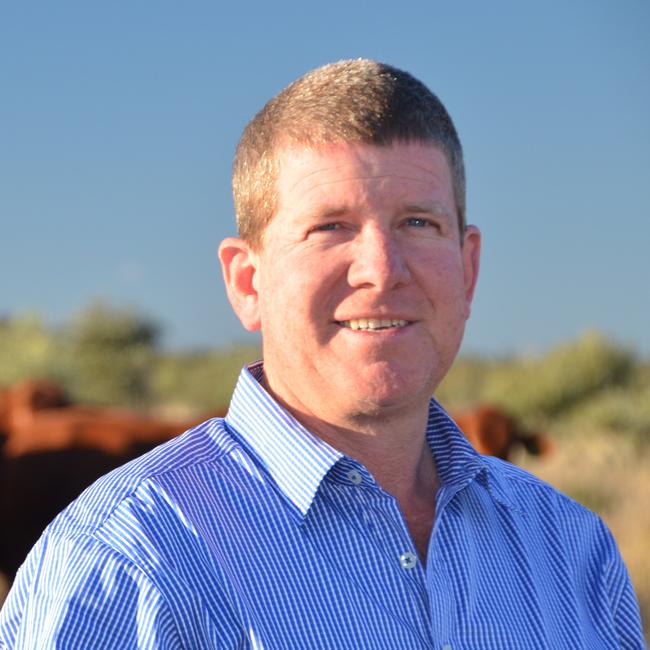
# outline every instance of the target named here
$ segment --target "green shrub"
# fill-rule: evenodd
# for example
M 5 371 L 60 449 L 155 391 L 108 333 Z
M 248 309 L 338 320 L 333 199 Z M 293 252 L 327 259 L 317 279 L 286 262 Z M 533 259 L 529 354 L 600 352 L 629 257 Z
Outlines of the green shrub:
M 59 337 L 49 329 L 37 314 L 25 314 L 0 321 L 0 385 L 10 385 L 30 377 L 59 378 L 64 374 L 61 361 Z
M 200 353 L 164 352 L 158 346 L 158 327 L 152 320 L 132 310 L 113 307 L 100 302 L 91 305 L 58 330 L 48 328 L 38 316 L 30 314 L 0 321 L 0 384 L 12 384 L 29 377 L 43 377 L 59 380 L 76 401 L 143 408 L 155 407 L 180 411 L 207 411 L 221 409 L 227 405 L 241 367 L 260 356 L 260 348 L 254 345 L 243 345 Z M 447 408 L 460 409 L 482 402 L 500 406 L 532 427 L 566 423 L 569 429 L 581 425 L 633 435 L 642 440 L 650 438 L 650 363 L 641 364 L 630 351 L 609 341 L 599 334 L 589 333 L 574 341 L 561 345 L 538 357 L 485 358 L 476 356 L 459 358 L 436 392 L 436 396 Z
M 557 417 L 567 413 L 580 402 L 593 396 L 604 389 L 624 385 L 629 379 L 634 367 L 634 356 L 630 351 L 609 342 L 599 334 L 588 333 L 576 341 L 558 346 L 544 357 L 514 361 L 496 365 L 487 382 L 481 398 L 504 406 L 515 415 L 548 418 Z
M 435 396 L 447 409 L 462 409 L 483 401 L 483 396 L 486 392 L 486 387 L 493 373 L 498 362 L 479 357 L 462 357 L 458 358 L 436 391 Z
M 570 417 L 571 426 L 576 430 L 589 430 L 596 429 L 611 432 L 612 434 L 632 436 L 638 445 L 648 445 L 650 441 L 650 384 L 643 387 L 628 389 L 617 387 L 603 391 L 591 399 L 580 404 L 573 412 Z
M 259 358 L 261 354 L 258 346 L 240 345 L 227 349 L 191 354 L 167 354 L 161 356 L 152 373 L 152 388 L 156 403 L 173 409 L 200 410 L 208 411 L 226 408 L 228 404 L 238 376 L 243 365 Z
M 157 351 L 158 327 L 149 319 L 129 309 L 121 309 L 98 302 L 83 310 L 67 328 L 65 337 L 66 341 L 67 365 L 71 370 L 68 384 L 73 397 L 78 401 L 107 405 L 113 404 L 144 407 L 151 403 L 150 377 Z

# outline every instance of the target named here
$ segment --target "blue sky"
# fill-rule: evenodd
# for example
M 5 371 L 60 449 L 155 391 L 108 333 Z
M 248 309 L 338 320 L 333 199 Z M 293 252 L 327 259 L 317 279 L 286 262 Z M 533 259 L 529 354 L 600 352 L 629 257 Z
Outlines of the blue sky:
M 370 11 L 355 2 L 299 3 L 244 3 L 224 7 L 215 2 L 125 1 L 106 3 L 62 2 L 3 3 L 0 13 L 0 316 L 36 310 L 54 324 L 65 320 L 96 298 L 138 308 L 162 323 L 168 347 L 195 348 L 248 340 L 226 302 L 216 258 L 218 241 L 235 230 L 228 176 L 234 148 L 242 128 L 265 101 L 300 74 L 321 64 L 344 58 L 371 57 L 411 71 L 441 97 L 453 116 L 465 148 L 468 176 L 468 215 L 484 233 L 484 251 L 476 301 L 466 337 L 465 351 L 500 353 L 540 350 L 594 328 L 650 354 L 650 5 L 646 0 L 547 2 L 374 2 Z

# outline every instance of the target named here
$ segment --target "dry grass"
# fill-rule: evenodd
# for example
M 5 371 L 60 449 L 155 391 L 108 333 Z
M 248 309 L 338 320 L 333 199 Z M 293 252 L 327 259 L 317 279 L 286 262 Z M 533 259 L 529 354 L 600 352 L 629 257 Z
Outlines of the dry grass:
M 2 573 L 0 573 L 0 608 L 4 602 L 8 593 L 10 585 L 8 578 Z

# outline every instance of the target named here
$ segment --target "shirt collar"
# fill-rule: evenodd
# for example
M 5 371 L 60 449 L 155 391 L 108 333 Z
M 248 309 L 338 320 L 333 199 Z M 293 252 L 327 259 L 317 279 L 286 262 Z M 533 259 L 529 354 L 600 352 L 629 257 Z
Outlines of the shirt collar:
M 429 407 L 429 412 L 426 435 L 435 463 L 439 481 L 445 486 L 453 487 L 465 484 L 476 476 L 476 474 L 484 469 L 485 465 L 482 457 L 471 445 L 455 423 L 438 402 L 432 398 Z
M 302 516 L 306 516 L 321 483 L 328 473 L 345 455 L 310 432 L 270 396 L 260 384 L 263 374 L 263 362 L 259 361 L 242 369 L 225 419 L 228 426 L 250 452 L 260 460 L 287 499 L 298 509 Z M 474 449 L 444 409 L 433 398 L 430 403 L 426 436 L 433 455 L 440 483 L 451 496 L 475 480 L 485 485 L 495 499 L 507 507 L 522 510 L 513 503 L 507 484 L 496 467 Z
M 232 397 L 228 413 L 225 419 L 227 424 L 245 444 L 252 453 L 259 458 L 283 493 L 296 508 L 305 516 L 324 477 L 334 465 L 343 457 L 342 453 L 311 433 L 269 395 L 260 384 L 263 374 L 263 363 L 259 361 L 242 370 Z
M 525 510 L 514 497 L 504 474 L 502 461 L 483 456 L 476 451 L 453 420 L 436 400 L 432 399 L 430 403 L 427 430 L 427 440 L 433 455 L 439 480 L 442 486 L 447 488 L 449 497 L 475 480 L 486 488 L 494 499 L 506 507 L 521 512 Z

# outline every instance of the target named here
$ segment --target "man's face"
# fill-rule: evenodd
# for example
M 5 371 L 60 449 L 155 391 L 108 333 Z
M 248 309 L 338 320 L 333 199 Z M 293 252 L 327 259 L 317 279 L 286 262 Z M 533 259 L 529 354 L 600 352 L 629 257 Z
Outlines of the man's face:
M 469 309 L 477 272 L 480 236 L 476 228 L 469 227 L 462 247 L 449 167 L 444 156 L 435 146 L 421 144 L 398 144 L 388 147 L 336 143 L 313 150 L 293 148 L 280 151 L 277 212 L 264 233 L 261 251 L 252 253 L 256 307 L 262 333 L 266 378 L 273 393 L 294 410 L 329 422 L 427 403 L 458 351 Z

